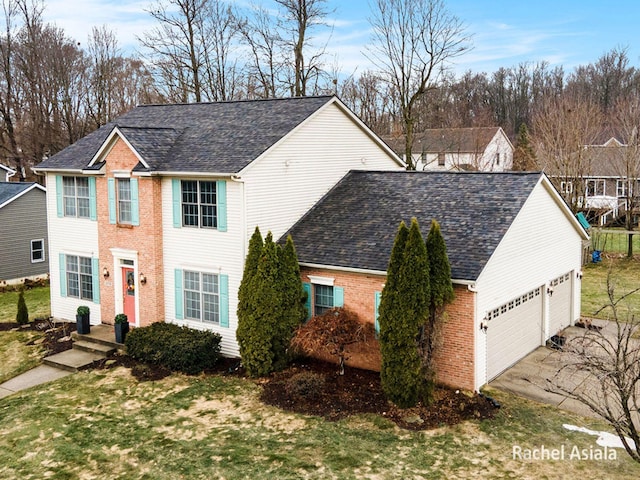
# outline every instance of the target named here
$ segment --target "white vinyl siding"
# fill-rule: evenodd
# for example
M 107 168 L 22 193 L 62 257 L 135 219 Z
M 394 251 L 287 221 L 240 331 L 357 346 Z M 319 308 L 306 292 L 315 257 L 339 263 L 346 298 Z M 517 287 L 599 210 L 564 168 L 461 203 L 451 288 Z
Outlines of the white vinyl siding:
M 62 177 L 48 174 L 46 178 L 47 186 L 52 194 L 47 196 L 48 242 L 51 296 L 51 314 L 54 318 L 70 320 L 75 319 L 76 310 L 79 305 L 86 305 L 86 300 L 61 295 L 61 277 L 59 273 L 61 269 L 60 260 L 60 254 L 70 254 L 85 257 L 95 258 L 98 254 L 98 229 L 97 222 L 82 218 L 58 216 L 59 206 L 62 202 L 62 195 L 57 195 L 56 187 L 57 179 L 62 183 Z M 101 324 L 101 308 L 91 308 L 91 324 Z M 96 179 L 90 179 L 89 184 L 93 183 Z
M 571 214 L 564 205 L 556 202 L 557 198 L 549 190 L 545 182 L 541 181 L 528 198 L 478 278 L 474 289 L 478 291 L 477 298 L 477 323 L 481 321 L 484 316 L 494 308 L 540 286 L 546 286 L 552 280 L 571 271 L 579 271 L 581 264 L 582 238 L 572 223 Z M 480 335 L 476 344 L 476 379 L 478 388 L 486 382 L 487 345 Z M 572 291 L 572 323 L 580 311 L 580 286 L 577 281 Z M 544 335 L 538 340 L 540 346 L 544 344 L 544 337 L 557 333 L 549 332 L 548 319 L 545 315 L 543 326 Z M 549 295 L 543 290 L 543 296 Z
M 257 224 L 265 232 L 270 230 L 275 238 L 279 238 L 350 170 L 403 170 L 400 166 L 368 137 L 365 132 L 344 115 L 337 105 L 329 105 L 287 137 L 285 141 L 275 146 L 256 162 L 241 173 L 246 185 L 248 237 Z

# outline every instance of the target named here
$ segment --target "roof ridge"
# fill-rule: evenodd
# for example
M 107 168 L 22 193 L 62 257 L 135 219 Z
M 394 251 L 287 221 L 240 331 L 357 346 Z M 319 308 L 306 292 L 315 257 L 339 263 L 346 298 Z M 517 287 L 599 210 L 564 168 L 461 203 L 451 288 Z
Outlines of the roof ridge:
M 159 107 L 182 106 L 202 106 L 218 104 L 249 103 L 280 101 L 290 101 L 299 100 L 331 98 L 337 96 L 332 94 L 330 95 L 300 96 L 288 97 L 277 97 L 250 99 L 227 100 L 219 101 L 197 102 L 167 103 L 163 104 L 159 103 L 143 104 L 136 105 L 136 108 L 147 107 Z

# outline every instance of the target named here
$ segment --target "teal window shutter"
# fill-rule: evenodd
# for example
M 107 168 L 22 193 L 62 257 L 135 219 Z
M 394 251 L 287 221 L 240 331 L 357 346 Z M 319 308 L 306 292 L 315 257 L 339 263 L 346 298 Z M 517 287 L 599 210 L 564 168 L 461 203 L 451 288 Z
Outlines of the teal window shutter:
M 219 277 L 219 304 L 220 326 L 227 328 L 229 327 L 229 306 L 228 283 L 228 275 L 224 275 L 220 274 Z
M 183 271 L 180 269 L 175 269 L 175 315 L 176 319 L 184 319 L 183 306 Z
M 99 259 L 93 256 L 92 261 L 92 280 L 93 302 L 99 305 L 100 301 L 100 295 L 99 272 Z
M 116 201 L 115 182 L 115 178 L 108 178 L 108 194 L 109 216 L 109 224 L 116 224 Z
M 96 177 L 88 177 L 89 197 L 89 206 L 90 214 L 89 212 L 90 220 L 95 221 L 97 220 L 97 205 L 96 182 Z
M 133 179 L 133 177 L 130 181 L 131 205 L 131 217 L 132 225 L 139 226 L 140 222 L 139 213 L 139 194 L 138 179 Z
M 59 175 L 55 175 L 56 190 L 56 194 L 57 216 L 59 217 L 64 217 L 63 200 L 63 178 Z
M 376 334 L 380 334 L 379 315 L 379 308 L 381 296 L 381 292 L 374 292 L 374 325 Z
M 181 203 L 181 180 L 173 178 L 172 181 L 172 194 L 173 216 L 173 225 L 175 228 L 179 228 L 182 226 Z
M 60 293 L 61 297 L 67 297 L 66 270 L 66 259 L 65 254 L 59 253 L 59 261 L 60 283 Z
M 312 316 L 312 291 L 311 284 L 306 282 L 303 282 L 302 284 L 305 295 L 306 293 L 305 308 L 307 313 L 306 315 L 306 319 L 309 320 Z
M 333 290 L 333 306 L 336 307 L 343 307 L 344 305 L 344 288 L 342 287 L 335 287 L 334 285 Z
M 226 181 L 222 180 L 216 181 L 216 191 L 217 213 L 217 228 L 219 231 L 226 232 L 227 230 L 227 204 L 226 185 Z

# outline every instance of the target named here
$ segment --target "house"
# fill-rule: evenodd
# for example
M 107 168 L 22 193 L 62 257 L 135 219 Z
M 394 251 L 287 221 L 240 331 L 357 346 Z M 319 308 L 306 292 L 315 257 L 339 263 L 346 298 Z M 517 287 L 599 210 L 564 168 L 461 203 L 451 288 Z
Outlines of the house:
M 14 169 L 12 169 L 9 167 L 2 164 L 0 164 L 0 175 L 4 174 L 5 178 L 4 177 L 4 182 L 9 182 L 10 180 L 9 179 L 17 173 Z
M 584 212 L 593 223 L 600 225 L 604 225 L 618 220 L 625 215 L 630 206 L 637 211 L 639 206 L 638 195 L 640 195 L 640 163 L 636 147 L 625 145 L 613 136 L 601 145 L 589 145 L 584 147 L 581 163 L 583 167 L 582 171 L 569 172 L 564 178 L 553 170 L 549 172 L 561 193 L 569 203 L 575 205 L 578 210 Z
M 451 128 L 429 129 L 419 133 L 415 133 L 412 151 L 412 156 L 416 165 L 416 170 L 457 171 L 507 171 L 512 169 L 514 147 L 501 127 L 474 127 L 472 128 Z M 404 159 L 404 137 L 390 136 L 383 139 Z
M 289 231 L 295 241 L 304 284 L 309 295 L 311 311 L 341 305 L 358 314 L 361 320 L 376 323 L 380 295 L 385 283 L 387 265 L 400 221 L 417 217 L 426 239 L 432 218 L 438 221 L 447 246 L 456 298 L 447 308 L 447 319 L 442 336 L 442 346 L 437 358 L 438 380 L 443 383 L 472 390 L 478 389 L 562 329 L 574 323 L 580 314 L 581 266 L 582 243 L 588 236 L 546 175 L 540 173 L 366 172 L 353 171 L 348 174 Z
M 18 182 L 0 182 L 0 285 L 13 284 L 19 283 L 25 279 L 34 279 L 47 276 L 49 269 L 47 254 L 48 233 L 47 228 L 45 189 L 36 183 Z
M 222 334 L 221 352 L 236 357 L 237 296 L 249 239 L 256 226 L 278 238 L 298 220 L 351 169 L 402 170 L 401 160 L 335 96 L 297 98 L 172 105 L 141 105 L 39 164 L 34 171 L 45 176 L 48 189 L 47 202 L 51 274 L 51 310 L 56 319 L 74 319 L 77 306 L 90 305 L 92 323 L 112 323 L 116 313 L 126 313 L 132 326 L 143 326 L 162 320 Z

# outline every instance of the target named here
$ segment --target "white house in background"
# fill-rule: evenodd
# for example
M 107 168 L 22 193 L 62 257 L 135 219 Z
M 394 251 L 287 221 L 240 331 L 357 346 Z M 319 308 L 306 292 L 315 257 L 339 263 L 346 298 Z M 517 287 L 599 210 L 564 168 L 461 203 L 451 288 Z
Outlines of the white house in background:
M 2 164 L 0 164 L 0 175 L 4 175 L 4 180 L 0 177 L 0 181 L 9 182 L 10 177 L 14 176 L 17 172 L 9 167 Z
M 222 354 L 237 357 L 236 326 L 237 293 L 250 237 L 257 225 L 265 235 L 269 230 L 278 239 L 350 170 L 403 170 L 401 160 L 335 96 L 137 107 L 38 165 L 35 171 L 46 176 L 51 274 L 51 314 L 58 319 L 73 319 L 78 305 L 90 305 L 92 323 L 112 323 L 116 313 L 125 313 L 134 327 L 162 321 L 214 331 L 222 335 Z
M 413 159 L 416 164 L 416 170 L 437 171 L 474 171 L 493 172 L 508 171 L 512 169 L 514 147 L 501 127 L 475 127 L 473 128 L 453 128 L 431 129 L 415 134 L 412 152 Z M 404 160 L 404 138 L 400 136 L 388 136 L 383 138 Z

